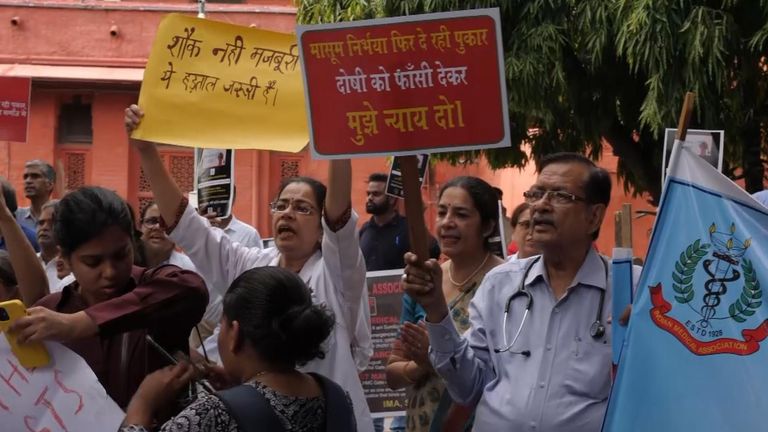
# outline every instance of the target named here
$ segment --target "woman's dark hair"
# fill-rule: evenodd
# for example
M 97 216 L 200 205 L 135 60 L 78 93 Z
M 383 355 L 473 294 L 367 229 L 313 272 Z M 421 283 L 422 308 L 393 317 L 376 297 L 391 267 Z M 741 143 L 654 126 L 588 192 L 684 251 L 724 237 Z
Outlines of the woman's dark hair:
M 322 346 L 334 327 L 334 317 L 325 308 L 312 303 L 311 292 L 300 277 L 291 271 L 277 267 L 258 267 L 245 272 L 236 278 L 223 298 L 223 314 L 229 323 L 236 320 L 239 324 L 239 338 L 250 344 L 263 360 L 278 368 L 294 368 L 317 358 L 325 358 Z
M 18 284 L 16 277 L 15 272 L 11 263 L 9 253 L 4 250 L 0 250 L 0 282 L 9 287 L 16 287 Z
M 464 189 L 470 197 L 480 216 L 483 229 L 489 227 L 493 228 L 498 222 L 499 212 L 497 195 L 492 186 L 483 180 L 479 178 L 471 176 L 461 176 L 452 179 L 443 185 L 440 190 L 438 196 L 438 202 L 447 188 L 456 187 Z M 488 239 L 492 234 L 492 229 L 491 232 L 485 238 L 484 248 L 489 249 Z
M 137 223 L 135 216 L 135 212 L 132 205 L 126 201 L 126 205 L 129 211 L 131 219 L 131 224 L 133 228 L 133 235 L 132 237 L 134 253 L 134 265 L 142 267 L 146 267 L 147 265 L 146 253 L 142 239 L 142 233 L 138 228 L 143 220 L 146 210 L 154 204 L 154 201 L 144 207 L 142 211 L 142 219 Z
M 147 211 L 152 207 L 156 205 L 157 204 L 153 201 L 149 201 L 151 202 L 146 203 L 141 210 L 140 218 L 138 220 L 138 225 L 141 225 L 146 216 Z
M 315 197 L 315 205 L 321 213 L 324 209 L 324 205 L 327 189 L 325 185 L 313 178 L 302 176 L 298 176 L 294 177 L 285 178 L 281 183 L 277 195 L 277 199 L 281 195 L 284 189 L 289 185 L 295 183 L 303 183 L 308 185 L 312 190 Z
M 3 285 L 0 289 L 0 301 L 6 301 L 16 299 L 21 299 L 19 292 L 17 279 L 12 265 L 10 259 L 8 252 L 0 249 L 0 281 Z
M 530 208 L 530 204 L 523 202 L 514 209 L 510 219 L 510 224 L 512 228 L 516 227 L 519 221 L 520 216 L 527 210 Z
M 135 228 L 131 212 L 126 202 L 114 192 L 101 187 L 87 186 L 78 189 L 64 196 L 59 202 L 54 223 L 54 235 L 63 255 L 68 256 L 80 246 L 98 236 L 108 228 L 116 226 L 133 240 Z
M 15 216 L 18 206 L 15 190 L 8 180 L 0 176 L 0 186 L 2 189 L 2 193 L 4 197 L 7 206 L 11 213 Z

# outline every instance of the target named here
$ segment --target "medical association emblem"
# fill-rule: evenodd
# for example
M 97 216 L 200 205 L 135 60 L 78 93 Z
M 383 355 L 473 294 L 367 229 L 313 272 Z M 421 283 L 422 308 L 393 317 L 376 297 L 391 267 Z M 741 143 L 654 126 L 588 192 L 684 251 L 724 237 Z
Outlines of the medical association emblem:
M 696 355 L 730 354 L 739 355 L 749 355 L 760 349 L 759 345 L 768 335 L 768 320 L 753 328 L 748 328 L 748 323 L 762 305 L 763 293 L 753 262 L 747 257 L 751 239 L 742 240 L 736 234 L 736 226 L 732 223 L 726 231 L 720 231 L 714 222 L 710 227 L 708 242 L 696 239 L 683 250 L 676 261 L 671 276 L 671 284 L 674 295 L 675 307 L 664 298 L 661 283 L 650 287 L 652 305 L 651 318 L 658 327 L 668 332 Z

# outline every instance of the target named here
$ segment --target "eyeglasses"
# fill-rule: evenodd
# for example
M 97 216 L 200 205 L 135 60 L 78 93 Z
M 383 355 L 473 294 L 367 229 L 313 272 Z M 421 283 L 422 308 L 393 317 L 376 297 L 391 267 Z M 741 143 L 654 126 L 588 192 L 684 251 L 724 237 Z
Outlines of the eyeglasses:
M 532 204 L 544 199 L 549 199 L 552 204 L 559 205 L 566 205 L 576 201 L 586 201 L 586 198 L 578 196 L 565 191 L 558 191 L 546 190 L 532 189 L 523 193 L 525 200 L 528 204 Z
M 273 214 L 283 213 L 287 212 L 291 207 L 297 214 L 304 215 L 310 215 L 316 209 L 311 205 L 302 201 L 288 200 L 278 200 L 270 203 L 270 209 Z
M 147 227 L 150 228 L 157 226 L 161 228 L 165 228 L 165 224 L 162 218 L 158 217 L 149 217 L 144 219 L 143 218 L 142 224 Z

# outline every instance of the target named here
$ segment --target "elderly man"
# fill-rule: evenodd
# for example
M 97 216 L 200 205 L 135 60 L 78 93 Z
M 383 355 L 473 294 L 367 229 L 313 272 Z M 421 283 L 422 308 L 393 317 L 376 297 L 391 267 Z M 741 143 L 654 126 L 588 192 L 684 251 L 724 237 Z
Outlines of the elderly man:
M 38 253 L 38 257 L 46 274 L 49 288 L 48 293 L 57 292 L 61 290 L 59 285 L 61 280 L 58 278 L 57 259 L 59 252 L 54 236 L 53 229 L 54 219 L 56 207 L 58 200 L 50 200 L 42 206 L 40 215 L 37 220 L 37 240 L 40 247 L 40 253 Z
M 49 201 L 55 187 L 56 179 L 56 173 L 52 166 L 46 162 L 41 160 L 32 160 L 27 162 L 23 173 L 24 187 L 24 194 L 26 198 L 30 200 L 30 206 L 19 208 L 16 214 L 17 221 L 23 226 L 33 231 L 36 231 L 38 219 L 41 213 L 43 204 Z
M 487 274 L 470 306 L 471 328 L 462 338 L 454 327 L 441 289 L 439 265 L 431 260 L 421 265 L 412 253 L 407 256 L 408 265 L 404 279 L 406 291 L 417 299 L 427 311 L 431 361 L 455 400 L 463 404 L 477 403 L 474 432 L 524 431 L 571 432 L 600 431 L 611 383 L 611 351 L 609 318 L 611 299 L 609 263 L 593 249 L 592 243 L 597 237 L 610 199 L 611 185 L 610 175 L 581 154 L 557 153 L 541 161 L 537 181 L 523 196 L 530 207 L 532 225 L 531 241 L 541 248 L 542 256 L 507 262 Z

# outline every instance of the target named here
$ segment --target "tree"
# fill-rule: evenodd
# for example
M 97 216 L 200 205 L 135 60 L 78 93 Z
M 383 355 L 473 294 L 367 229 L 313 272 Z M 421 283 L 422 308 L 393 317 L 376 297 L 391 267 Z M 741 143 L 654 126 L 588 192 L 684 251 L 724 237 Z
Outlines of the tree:
M 726 130 L 725 173 L 734 179 L 743 178 L 748 192 L 761 191 L 765 172 L 768 123 L 768 53 L 768 0 L 506 0 L 300 0 L 298 19 L 300 23 L 322 23 L 475 8 L 500 7 L 512 142 L 530 142 L 533 161 L 555 151 L 580 151 L 598 159 L 606 142 L 619 158 L 618 173 L 628 190 L 636 194 L 647 192 L 655 204 L 660 197 L 660 178 L 664 127 L 675 127 L 685 91 L 692 90 L 698 95 L 691 127 Z M 483 152 L 492 168 L 522 167 L 531 161 L 520 146 Z M 454 163 L 480 156 L 476 153 L 448 153 L 440 156 Z

